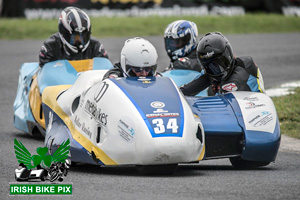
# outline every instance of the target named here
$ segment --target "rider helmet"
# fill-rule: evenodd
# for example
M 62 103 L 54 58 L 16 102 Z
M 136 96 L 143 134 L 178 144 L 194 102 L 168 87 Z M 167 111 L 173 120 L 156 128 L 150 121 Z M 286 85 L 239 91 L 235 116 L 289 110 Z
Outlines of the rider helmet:
M 157 61 L 158 55 L 156 50 L 154 46 L 147 40 L 139 37 L 137 37 L 130 39 L 126 40 L 123 48 L 122 48 L 120 61 L 121 67 L 124 73 L 124 76 L 129 76 L 134 77 L 137 75 L 133 72 L 139 72 L 143 70 L 147 71 L 148 72 L 148 76 L 153 76 L 156 74 L 157 66 Z
M 196 24 L 190 21 L 184 20 L 177 20 L 168 25 L 164 33 L 165 48 L 169 57 L 173 60 L 173 61 L 177 59 L 185 56 L 188 54 L 197 47 L 197 42 L 198 30 Z
M 219 32 L 211 32 L 213 33 L 208 33 L 200 39 L 197 48 L 197 56 L 204 69 L 207 74 L 217 81 L 221 81 L 227 78 L 231 74 L 233 67 L 234 62 L 234 58 L 233 54 L 232 47 L 228 39 Z
M 58 25 L 59 33 L 61 40 L 64 45 L 65 49 L 68 54 L 75 54 L 80 52 L 84 52 L 88 46 L 90 42 L 91 28 L 91 24 L 90 20 L 88 16 L 85 12 L 78 8 L 74 7 L 67 7 L 62 11 L 60 16 Z

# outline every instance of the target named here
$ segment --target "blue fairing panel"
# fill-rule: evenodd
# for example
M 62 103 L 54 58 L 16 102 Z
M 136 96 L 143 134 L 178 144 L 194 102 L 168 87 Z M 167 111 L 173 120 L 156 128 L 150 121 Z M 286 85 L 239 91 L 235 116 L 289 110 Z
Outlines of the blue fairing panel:
M 280 143 L 280 125 L 277 117 L 275 129 L 273 133 L 260 131 L 251 131 L 246 129 L 245 126 L 244 121 L 241 110 L 237 101 L 233 94 L 229 93 L 224 95 L 233 108 L 237 117 L 238 122 L 244 131 L 244 140 L 242 156 L 243 159 L 248 160 L 255 161 L 270 162 L 274 161 L 277 155 Z
M 76 71 L 74 67 L 66 60 L 60 60 L 56 61 L 50 62 L 43 66 L 42 70 L 39 71 L 38 76 L 38 82 L 41 95 L 43 91 L 46 87 L 50 86 L 59 85 L 72 85 L 76 80 L 80 74 L 80 73 Z M 94 58 L 93 61 L 93 70 L 107 70 L 113 68 L 113 66 L 109 60 L 105 58 Z
M 177 137 L 182 137 L 183 128 L 184 124 L 184 116 L 182 104 L 176 87 L 169 78 L 165 77 L 147 77 L 148 80 L 140 79 L 136 77 L 130 77 L 124 78 L 111 79 L 127 96 L 132 102 L 135 106 L 141 115 L 148 127 L 152 137 L 166 137 L 170 136 Z M 159 133 L 159 130 L 155 129 L 157 121 L 155 119 L 159 118 L 163 120 L 163 124 L 168 124 L 170 119 L 175 119 L 178 126 L 178 128 L 175 132 L 174 129 L 166 129 L 164 133 Z M 172 99 L 172 102 L 169 100 Z
M 223 95 L 211 97 L 202 97 L 198 98 L 194 97 L 186 97 L 194 113 L 198 115 L 202 121 L 205 132 L 206 144 L 206 159 L 217 157 L 223 157 L 240 156 L 245 160 L 264 162 L 270 162 L 275 160 L 280 143 L 280 128 L 278 118 L 277 119 L 274 132 L 255 131 L 246 129 L 241 109 L 235 96 L 231 93 L 228 93 Z
M 222 134 L 233 134 L 231 133 L 241 134 L 243 131 L 239 125 L 235 115 L 236 114 L 224 96 L 215 96 L 213 97 L 202 97 L 198 98 L 192 97 L 186 97 L 186 98 L 191 106 L 193 112 L 199 116 L 203 124 L 204 128 L 206 134 L 219 134 L 221 130 Z
M 226 157 L 237 156 L 241 155 L 241 146 L 240 142 L 243 137 L 243 130 L 240 126 L 236 118 L 235 113 L 230 104 L 223 96 L 215 96 L 213 97 L 186 97 L 187 100 L 191 107 L 193 112 L 200 118 L 204 128 L 205 134 L 206 152 L 204 160 L 205 159 L 219 158 Z
M 187 70 L 176 69 L 172 70 L 169 70 L 162 73 L 162 74 L 164 77 L 168 77 L 172 79 L 178 87 L 179 87 L 187 83 L 188 83 L 204 74 L 204 71 L 200 72 L 192 70 Z M 207 90 L 204 90 L 202 91 L 195 96 L 207 96 Z
M 34 62 L 32 63 L 24 63 L 20 68 L 19 72 L 19 76 L 18 87 L 16 97 L 14 103 L 14 127 L 27 133 L 29 133 L 28 127 L 27 124 L 28 121 L 34 122 L 35 121 L 31 112 L 31 110 L 29 106 L 28 97 L 32 78 L 35 74 L 39 68 L 39 67 L 38 63 Z

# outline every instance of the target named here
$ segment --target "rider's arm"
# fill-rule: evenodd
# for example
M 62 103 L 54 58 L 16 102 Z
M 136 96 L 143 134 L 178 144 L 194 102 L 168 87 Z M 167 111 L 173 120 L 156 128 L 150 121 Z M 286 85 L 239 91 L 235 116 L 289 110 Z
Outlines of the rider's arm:
M 211 82 L 209 75 L 205 74 L 198 78 L 180 87 L 180 88 L 183 94 L 187 96 L 193 96 L 197 94 L 203 90 L 210 86 Z
M 42 67 L 47 63 L 53 61 L 57 60 L 58 58 L 55 53 L 55 51 L 54 51 L 50 48 L 44 43 L 43 47 L 42 45 L 39 53 L 39 66 Z
M 39 54 L 39 66 L 41 67 L 45 64 L 49 62 L 54 61 L 60 59 L 60 53 L 62 48 L 62 44 L 59 37 L 58 33 L 54 33 L 56 34 L 51 35 L 48 39 L 44 41 L 43 45 L 41 47 Z

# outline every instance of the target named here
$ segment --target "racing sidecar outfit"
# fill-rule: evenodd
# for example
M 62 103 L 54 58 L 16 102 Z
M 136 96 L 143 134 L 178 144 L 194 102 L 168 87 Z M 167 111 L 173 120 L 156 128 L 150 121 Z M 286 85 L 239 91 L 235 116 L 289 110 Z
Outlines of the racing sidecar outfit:
M 202 70 L 201 65 L 197 58 L 196 49 L 192 50 L 187 56 L 183 57 L 171 62 L 169 67 L 165 69 L 165 71 L 175 69 L 182 69 L 193 70 L 201 72 Z
M 72 53 L 68 53 L 60 38 L 59 33 L 55 33 L 46 40 L 41 48 L 40 52 L 39 53 L 39 66 L 41 67 L 45 64 L 52 61 L 65 59 L 68 60 L 78 60 L 91 59 L 95 57 L 103 57 L 108 58 L 108 55 L 102 44 L 97 40 L 95 38 L 91 37 L 89 46 L 82 52 L 76 54 Z
M 235 59 L 233 69 L 230 76 L 226 79 L 220 82 L 215 82 L 207 73 L 181 87 L 180 88 L 184 95 L 189 96 L 193 96 L 203 90 L 209 86 L 212 86 L 212 90 L 210 96 L 213 95 L 224 94 L 222 93 L 237 91 L 248 91 L 265 93 L 264 85 L 262 76 L 259 69 L 254 62 L 251 56 L 245 56 L 239 57 Z

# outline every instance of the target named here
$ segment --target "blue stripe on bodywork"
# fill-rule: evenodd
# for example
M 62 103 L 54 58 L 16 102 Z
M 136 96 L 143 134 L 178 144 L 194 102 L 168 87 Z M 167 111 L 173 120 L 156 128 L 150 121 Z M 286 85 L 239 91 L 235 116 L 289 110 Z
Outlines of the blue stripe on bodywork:
M 129 77 L 125 78 L 116 78 L 109 79 L 117 85 L 130 100 L 136 108 L 145 122 L 153 138 L 154 137 L 182 137 L 184 125 L 184 113 L 182 103 L 179 94 L 174 85 L 170 79 L 166 77 L 147 77 L 148 81 L 142 81 L 135 77 Z M 161 108 L 164 110 L 169 112 L 166 113 L 177 113 L 180 115 L 176 117 L 155 117 L 149 119 L 154 119 L 159 118 L 163 120 L 165 128 L 165 132 L 160 134 L 155 133 L 154 129 L 154 125 L 151 125 L 148 117 L 145 115 L 149 114 L 153 114 L 156 109 L 150 106 L 151 102 L 154 102 L 157 101 L 165 103 L 165 107 Z M 167 122 L 165 122 L 171 118 L 176 118 L 177 122 L 179 121 L 178 127 L 179 133 L 172 133 L 166 128 Z

